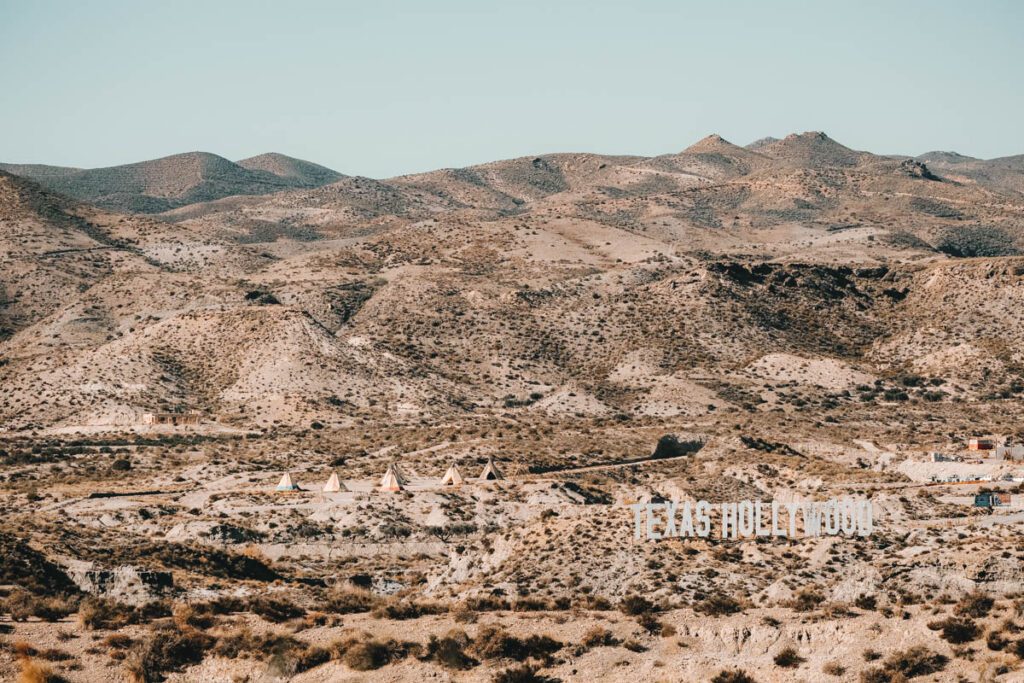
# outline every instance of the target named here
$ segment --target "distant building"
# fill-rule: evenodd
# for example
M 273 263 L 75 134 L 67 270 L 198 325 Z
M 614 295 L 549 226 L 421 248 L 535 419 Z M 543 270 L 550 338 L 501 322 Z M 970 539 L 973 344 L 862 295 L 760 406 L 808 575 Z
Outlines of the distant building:
M 962 458 L 958 456 L 948 455 L 942 453 L 936 452 L 930 452 L 930 462 L 958 462 L 962 461 Z
M 1010 503 L 1010 495 L 990 491 L 981 493 L 975 495 L 974 500 L 974 507 L 983 508 L 990 508 L 1002 506 L 1008 506 Z
M 1016 461 L 1024 460 L 1024 446 L 1020 445 L 1013 446 L 1000 446 L 995 448 L 992 455 L 997 459 L 1004 459 Z
M 199 425 L 201 413 L 197 410 L 187 410 L 189 411 L 177 412 L 144 413 L 142 417 L 143 424 L 152 425 L 170 425 L 174 426 L 187 425 Z
M 980 438 L 971 438 L 968 442 L 968 450 L 975 451 L 984 451 L 993 450 L 995 447 L 994 441 L 990 439 Z

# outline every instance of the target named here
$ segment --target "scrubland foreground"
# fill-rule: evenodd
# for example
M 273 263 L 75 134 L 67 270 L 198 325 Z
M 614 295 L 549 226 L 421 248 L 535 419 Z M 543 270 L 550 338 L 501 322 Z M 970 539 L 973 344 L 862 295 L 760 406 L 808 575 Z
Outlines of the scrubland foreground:
M 739 147 L 712 135 L 682 152 L 652 158 L 560 153 L 384 180 L 354 177 L 274 154 L 237 162 L 195 153 L 113 169 L 5 168 L 0 183 L 0 678 L 24 681 L 624 681 L 1024 681 L 1024 508 L 1017 507 L 1024 467 L 1011 453 L 1023 440 L 1021 398 L 1024 393 L 1024 163 L 1021 156 L 985 161 L 937 151 L 913 160 L 850 150 L 818 132 Z M 872 501 L 875 530 L 867 537 L 636 540 L 630 504 L 659 501 L 819 501 L 845 496 Z M 1009 505 L 974 507 L 975 493 L 998 492 Z M 988 438 L 1001 454 L 967 450 L 970 438 Z M 392 464 L 397 492 L 380 491 L 377 483 Z M 466 481 L 445 487 L 440 479 L 454 463 Z M 490 461 L 501 473 L 494 481 L 476 479 Z M 285 472 L 297 488 L 274 490 Z M 322 491 L 332 472 L 339 490 Z

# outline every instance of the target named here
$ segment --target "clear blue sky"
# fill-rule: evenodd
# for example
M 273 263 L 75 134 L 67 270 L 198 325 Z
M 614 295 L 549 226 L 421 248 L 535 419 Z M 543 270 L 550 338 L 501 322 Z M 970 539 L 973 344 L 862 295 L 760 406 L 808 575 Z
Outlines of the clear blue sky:
M 804 130 L 822 130 L 848 146 L 883 153 L 917 154 L 939 148 L 987 158 L 1024 153 L 1024 3 L 1005 0 L 972 3 L 939 1 L 698 2 L 639 0 L 432 0 L 335 2 L 30 0 L 0 0 L 0 161 L 101 167 L 197 149 L 237 159 L 271 150 L 312 160 L 346 173 L 378 177 L 560 150 L 653 155 L 678 150 L 714 131 L 737 143 Z

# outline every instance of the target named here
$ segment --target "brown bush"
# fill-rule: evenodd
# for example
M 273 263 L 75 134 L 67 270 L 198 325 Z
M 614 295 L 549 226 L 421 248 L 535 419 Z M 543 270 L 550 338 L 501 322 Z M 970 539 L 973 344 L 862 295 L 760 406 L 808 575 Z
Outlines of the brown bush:
M 798 668 L 805 660 L 797 652 L 793 647 L 786 647 L 775 655 L 773 659 L 776 665 L 785 668 Z
M 387 645 L 379 641 L 371 639 L 355 643 L 345 650 L 343 660 L 347 666 L 358 671 L 366 671 L 378 669 L 390 663 L 390 653 Z
M 864 594 L 862 593 L 855 599 L 854 604 L 857 608 L 868 611 L 874 611 L 877 607 L 877 597 L 874 595 Z
M 1009 640 L 1001 633 L 997 631 L 992 631 L 987 635 L 986 644 L 989 650 L 996 651 L 1003 651 L 1009 643 Z
M 254 634 L 248 626 L 241 626 L 219 637 L 211 650 L 212 654 L 229 659 L 233 659 L 255 655 L 257 659 L 263 659 L 271 655 L 284 655 L 302 650 L 305 646 L 290 635 L 277 633 L 270 633 Z
M 721 616 L 741 612 L 743 608 L 740 602 L 729 596 L 721 594 L 714 594 L 706 598 L 694 606 L 694 610 L 698 613 L 713 616 Z
M 90 630 L 100 629 L 111 630 L 116 630 L 132 622 L 134 610 L 130 607 L 105 598 L 98 598 L 89 596 L 81 602 L 78 609 L 78 619 L 83 628 Z
M 590 648 L 617 645 L 622 642 L 614 636 L 611 631 L 600 626 L 595 626 L 586 632 L 580 644 L 586 648 Z
M 249 600 L 248 607 L 250 611 L 273 623 L 280 623 L 305 616 L 307 610 L 284 599 L 258 596 Z
M 371 611 L 374 617 L 380 619 L 402 620 L 415 619 L 428 614 L 439 614 L 447 612 L 447 607 L 439 603 L 419 602 L 408 600 L 390 600 L 379 604 Z
M 742 670 L 722 670 L 711 679 L 711 683 L 756 683 L 755 679 Z
M 893 653 L 884 661 L 881 667 L 863 672 L 861 678 L 863 683 L 895 683 L 907 679 L 943 671 L 949 659 L 943 655 L 934 652 L 923 646 L 916 646 L 906 650 Z
M 360 613 L 369 612 L 376 606 L 377 598 L 367 591 L 355 589 L 339 589 L 328 593 L 324 601 L 323 609 L 327 611 L 342 614 Z
M 942 638 L 951 644 L 961 644 L 969 642 L 979 637 L 982 630 L 974 620 L 966 617 L 949 617 L 943 620 L 927 623 L 928 628 L 934 631 L 939 631 Z
M 77 605 L 77 599 L 62 596 L 48 597 L 39 597 L 21 589 L 15 589 L 3 602 L 2 610 L 9 613 L 13 621 L 25 621 L 32 616 L 48 622 L 56 622 L 75 612 Z
M 129 677 L 134 683 L 150 683 L 162 681 L 166 672 L 178 671 L 201 662 L 205 654 L 215 643 L 214 638 L 202 632 L 192 629 L 181 631 L 177 629 L 166 629 L 155 633 L 150 638 L 134 645 L 126 660 L 126 670 Z
M 619 605 L 619 610 L 624 614 L 631 616 L 636 616 L 654 611 L 654 605 L 650 601 L 643 597 L 638 595 L 628 595 L 622 599 Z
M 962 616 L 977 618 L 982 618 L 988 615 L 994 605 L 994 600 L 983 593 L 975 591 L 965 596 L 955 607 L 955 613 Z
M 546 635 L 531 635 L 524 639 L 517 638 L 499 627 L 489 625 L 481 627 L 473 643 L 473 652 L 482 659 L 494 659 L 505 658 L 518 661 L 522 661 L 528 658 L 546 659 L 563 647 L 562 643 Z
M 821 593 L 810 588 L 804 588 L 798 592 L 792 600 L 788 601 L 787 605 L 796 611 L 803 612 L 811 611 L 817 608 L 825 599 Z
M 842 677 L 846 672 L 846 668 L 838 662 L 832 661 L 833 662 L 828 662 L 824 665 L 822 670 L 825 674 L 836 677 Z
M 534 666 L 524 664 L 509 668 L 503 671 L 497 673 L 491 678 L 492 683 L 555 683 L 555 679 L 542 675 L 538 673 L 538 668 Z
M 66 679 L 56 674 L 48 667 L 38 663 L 30 658 L 24 657 L 19 660 L 19 672 L 15 683 L 67 683 Z
M 470 669 L 478 663 L 466 654 L 466 650 L 471 642 L 465 631 L 454 629 L 440 639 L 432 635 L 428 641 L 426 654 L 424 658 L 429 661 L 434 661 L 447 669 L 460 670 Z

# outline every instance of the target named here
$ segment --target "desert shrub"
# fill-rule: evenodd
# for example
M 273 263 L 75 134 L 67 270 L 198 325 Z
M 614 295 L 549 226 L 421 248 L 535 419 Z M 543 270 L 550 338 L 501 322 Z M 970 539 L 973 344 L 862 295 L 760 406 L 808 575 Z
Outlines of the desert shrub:
M 618 645 L 621 641 L 614 636 L 611 631 L 600 626 L 594 626 L 585 633 L 581 642 L 582 646 L 587 649 L 597 647 Z
M 989 650 L 996 651 L 1003 651 L 1009 643 L 1009 640 L 1000 632 L 993 630 L 987 635 L 986 644 Z
M 264 596 L 258 596 L 249 600 L 248 605 L 249 610 L 268 621 L 275 623 L 280 623 L 304 616 L 307 612 L 303 608 L 283 599 L 272 598 Z
M 470 644 L 470 640 L 464 631 L 458 630 L 453 630 L 441 638 L 432 635 L 428 641 L 425 659 L 433 661 L 446 668 L 456 670 L 465 670 L 471 668 L 477 664 L 475 660 L 467 655 L 465 651 Z
M 606 598 L 602 596 L 589 595 L 584 596 L 580 604 L 585 609 L 596 611 L 611 611 L 613 607 L 611 602 Z
M 126 671 L 133 683 L 151 683 L 164 680 L 165 673 L 183 670 L 185 667 L 195 665 L 201 662 L 205 654 L 215 643 L 214 638 L 200 631 L 190 629 L 183 631 L 176 629 L 168 629 L 157 632 L 146 640 L 136 644 L 126 659 Z
M 865 594 L 861 593 L 854 601 L 854 604 L 857 608 L 868 611 L 874 611 L 877 607 L 877 597 L 874 595 Z
M 654 604 L 642 596 L 636 595 L 628 595 L 622 599 L 619 605 L 619 610 L 624 614 L 631 616 L 635 616 L 648 613 L 654 611 Z
M 638 624 L 646 631 L 652 635 L 659 635 L 665 637 L 670 637 L 676 633 L 675 627 L 661 621 L 654 615 L 650 613 L 645 613 L 638 616 L 636 620 Z
M 108 599 L 89 596 L 79 604 L 78 613 L 78 619 L 83 628 L 91 630 L 99 629 L 114 630 L 134 622 L 134 608 Z
M 798 592 L 794 598 L 787 603 L 789 607 L 800 612 L 807 612 L 816 609 L 824 600 L 824 596 L 816 590 L 809 588 L 804 588 Z
M 907 650 L 895 652 L 885 659 L 881 667 L 862 672 L 862 683 L 895 683 L 907 679 L 943 671 L 948 662 L 948 658 L 923 646 L 916 646 Z
M 472 610 L 468 609 L 464 603 L 460 603 L 449 609 L 452 619 L 457 623 L 467 624 L 476 623 L 479 617 L 478 613 Z
M 755 679 L 742 670 L 734 669 L 732 670 L 723 670 L 710 679 L 710 683 L 756 683 Z
M 833 662 L 828 662 L 823 666 L 822 670 L 825 674 L 836 677 L 842 677 L 846 672 L 846 668 L 838 662 L 832 661 Z
M 356 671 L 366 671 L 378 669 L 388 664 L 391 659 L 391 654 L 385 643 L 372 639 L 368 639 L 353 644 L 345 649 L 343 660 L 347 666 Z
M 271 655 L 284 654 L 299 651 L 305 646 L 290 635 L 275 633 L 254 634 L 248 626 L 241 626 L 219 637 L 211 650 L 212 654 L 229 659 L 235 659 L 255 655 L 259 660 Z
M 512 610 L 517 612 L 540 611 L 551 611 L 557 609 L 567 609 L 571 603 L 567 598 L 560 598 L 554 601 L 537 598 L 521 598 L 514 601 L 511 606 Z
M 994 606 L 994 599 L 980 592 L 972 592 L 964 597 L 955 607 L 955 613 L 962 616 L 977 618 L 982 618 L 988 615 Z
M 508 601 L 500 597 L 492 595 L 484 595 L 482 596 L 476 596 L 467 598 L 464 602 L 466 608 L 475 611 L 498 611 L 511 609 Z
M 213 625 L 214 621 L 214 617 L 212 611 L 208 605 L 203 604 L 195 606 L 184 603 L 176 603 L 172 609 L 172 615 L 175 625 L 180 629 L 191 627 L 205 629 Z
M 949 228 L 938 237 L 935 245 L 936 249 L 950 256 L 957 257 L 993 257 L 1017 255 L 1019 251 L 1012 236 L 1006 231 L 1000 228 L 991 226 L 965 226 L 961 227 Z
M 321 647 L 313 646 L 301 649 L 297 652 L 294 661 L 294 672 L 299 673 L 304 672 L 326 663 L 331 660 L 332 654 L 330 650 Z
M 102 642 L 103 645 L 111 649 L 122 650 L 130 648 L 135 642 L 135 640 L 129 636 L 119 633 L 113 633 L 104 638 Z
M 76 608 L 76 600 L 72 598 L 59 596 L 53 597 L 38 597 L 23 589 L 15 589 L 3 602 L 2 610 L 9 613 L 13 621 L 25 621 L 32 616 L 48 622 L 56 622 L 74 612 Z
M 929 623 L 928 628 L 932 630 L 939 631 L 942 638 L 948 642 L 955 644 L 962 644 L 973 640 L 979 637 L 981 633 L 981 629 L 978 624 L 974 620 L 967 617 L 948 617 L 946 619 Z
M 522 661 L 528 658 L 547 659 L 552 654 L 562 648 L 563 644 L 547 635 L 538 635 L 534 634 L 522 639 L 513 636 L 503 629 L 490 625 L 481 627 L 473 643 L 473 652 L 482 659 L 495 659 L 504 658 Z
M 742 612 L 742 606 L 740 602 L 730 596 L 722 594 L 713 594 L 698 603 L 694 606 L 694 610 L 699 613 L 711 616 L 719 616 Z
M 538 673 L 538 668 L 530 665 L 523 664 L 509 668 L 495 674 L 491 679 L 492 683 L 555 683 L 556 680 Z
M 323 606 L 323 610 L 340 614 L 362 613 L 374 610 L 377 600 L 369 591 L 354 589 L 338 589 L 327 594 Z
M 372 611 L 374 617 L 380 619 L 402 620 L 415 619 L 427 614 L 438 614 L 447 612 L 447 607 L 438 603 L 424 602 L 419 602 L 408 600 L 391 600 L 378 604 Z
M 796 668 L 805 661 L 797 652 L 793 647 L 787 647 L 777 653 L 773 659 L 776 665 L 785 668 Z
M 21 641 L 16 641 L 10 647 L 18 659 L 31 658 L 35 658 L 51 662 L 72 660 L 72 655 L 62 650 L 53 648 L 48 648 L 44 650 L 38 650 L 27 642 Z
M 66 679 L 56 674 L 47 666 L 40 664 L 28 657 L 19 658 L 19 672 L 15 683 L 67 683 Z
M 648 648 L 642 643 L 637 640 L 633 639 L 628 639 L 621 643 L 623 648 L 632 652 L 639 653 L 646 652 Z

